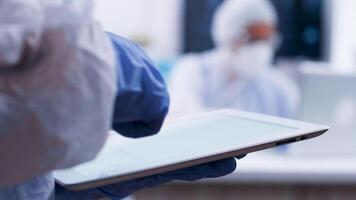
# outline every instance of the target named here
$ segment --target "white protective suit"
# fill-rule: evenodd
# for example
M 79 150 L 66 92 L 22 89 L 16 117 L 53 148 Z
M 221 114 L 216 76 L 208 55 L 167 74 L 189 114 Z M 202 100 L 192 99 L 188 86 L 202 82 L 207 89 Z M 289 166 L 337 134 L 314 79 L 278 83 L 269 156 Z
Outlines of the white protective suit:
M 47 0 L 2 0 L 0 4 L 0 198 L 21 199 L 46 199 L 53 188 L 53 180 L 51 176 L 43 176 L 54 169 L 66 168 L 93 159 L 104 143 L 111 126 L 111 120 L 116 89 L 115 82 L 114 57 L 112 47 L 110 42 L 105 34 L 94 20 L 92 13 L 92 0 L 81 0 L 51 3 Z
M 285 117 L 292 117 L 297 109 L 299 100 L 299 90 L 295 83 L 288 78 L 285 74 L 275 69 L 267 68 L 258 72 L 252 76 L 244 75 L 234 77 L 234 72 L 228 64 L 224 61 L 225 53 L 218 50 L 214 50 L 200 55 L 190 55 L 185 57 L 176 65 L 169 82 L 169 89 L 171 97 L 171 102 L 170 117 L 177 117 L 217 109 L 226 108 L 242 110 Z
M 170 117 L 178 117 L 184 115 L 222 108 L 236 109 L 273 115 L 285 117 L 292 117 L 297 108 L 299 100 L 299 91 L 297 85 L 284 74 L 276 69 L 272 68 L 273 52 L 273 44 L 268 41 L 256 42 L 240 46 L 237 52 L 231 52 L 231 45 L 239 39 L 246 35 L 248 26 L 255 23 L 262 23 L 275 25 L 277 20 L 276 14 L 271 4 L 266 0 L 226 0 L 216 13 L 213 24 L 212 35 L 218 48 L 201 54 L 193 54 L 183 57 L 174 68 L 169 82 L 169 86 L 171 97 L 171 102 Z

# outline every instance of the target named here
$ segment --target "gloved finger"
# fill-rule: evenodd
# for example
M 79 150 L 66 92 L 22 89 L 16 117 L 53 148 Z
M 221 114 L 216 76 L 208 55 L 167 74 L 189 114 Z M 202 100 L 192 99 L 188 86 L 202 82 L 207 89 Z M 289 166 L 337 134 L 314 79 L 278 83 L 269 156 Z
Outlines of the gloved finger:
M 158 178 L 158 176 L 150 176 L 147 177 L 131 181 L 124 182 L 102 187 L 77 192 L 68 190 L 62 187 L 57 184 L 55 192 L 56 199 L 61 200 L 67 200 L 88 199 L 99 199 L 105 197 L 112 199 L 122 199 L 141 189 L 157 186 L 161 184 L 161 182 Z
M 85 190 L 83 191 L 78 192 L 70 191 L 57 184 L 56 183 L 55 190 L 55 199 L 58 200 L 69 200 L 88 199 L 99 199 L 103 197 L 105 196 L 101 193 L 101 192 L 96 189 Z
M 237 166 L 235 158 L 226 159 L 196 166 L 174 171 L 161 174 L 138 179 L 131 181 L 115 184 L 109 186 L 101 187 L 98 189 L 104 195 L 113 199 L 120 199 L 130 195 L 136 191 L 147 188 L 155 187 L 175 180 L 190 181 L 194 181 L 199 180 L 205 178 L 215 178 L 227 175 L 235 171 Z
M 246 157 L 247 155 L 248 154 L 244 154 L 242 155 L 236 156 L 236 159 L 240 160 Z
M 167 175 L 171 175 L 172 176 L 176 175 L 176 180 L 191 181 L 199 180 L 205 178 L 215 178 L 225 176 L 229 174 L 230 174 L 236 170 L 237 164 L 235 158 L 230 158 L 222 160 L 213 162 L 192 167 L 185 169 L 179 170 L 175 172 L 168 173 Z
M 98 192 L 99 190 L 101 192 L 103 196 L 109 197 L 111 199 L 122 199 L 141 189 L 149 188 L 157 186 L 163 184 L 164 182 L 165 181 L 161 180 L 160 175 L 153 175 L 155 176 L 150 176 L 130 181 L 114 184 L 111 185 L 98 188 Z
M 144 122 L 138 121 L 134 122 L 118 123 L 113 123 L 112 128 L 121 135 L 130 138 L 140 138 L 154 135 L 155 134 L 158 132 L 157 129 L 152 128 L 149 126 L 151 125 Z

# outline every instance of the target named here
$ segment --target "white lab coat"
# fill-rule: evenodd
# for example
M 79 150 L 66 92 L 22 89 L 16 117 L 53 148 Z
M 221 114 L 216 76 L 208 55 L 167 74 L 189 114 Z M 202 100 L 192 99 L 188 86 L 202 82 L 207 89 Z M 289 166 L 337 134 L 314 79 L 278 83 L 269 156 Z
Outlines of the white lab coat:
M 223 50 L 213 50 L 202 54 L 192 54 L 185 57 L 178 62 L 173 71 L 169 80 L 169 88 L 171 96 L 171 104 L 170 117 L 177 117 L 188 114 L 223 108 L 235 109 L 272 115 L 286 117 L 292 117 L 298 107 L 299 97 L 299 91 L 297 85 L 284 74 L 276 69 L 268 67 L 264 70 L 248 75 L 236 74 L 227 62 L 228 58 L 226 54 Z

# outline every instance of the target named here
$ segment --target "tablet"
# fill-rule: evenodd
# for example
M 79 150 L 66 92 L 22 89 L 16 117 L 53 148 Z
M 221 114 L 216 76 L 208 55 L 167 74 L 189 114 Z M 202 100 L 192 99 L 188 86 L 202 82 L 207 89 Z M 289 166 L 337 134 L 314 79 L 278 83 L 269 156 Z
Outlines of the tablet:
M 226 110 L 222 110 L 166 122 L 161 131 L 158 135 L 140 139 L 128 139 L 123 137 L 116 133 L 110 133 L 110 136 L 104 148 L 94 160 L 66 170 L 55 171 L 54 175 L 57 183 L 70 190 L 78 191 L 112 184 L 144 177 L 193 166 L 232 157 L 278 146 L 305 140 L 319 136 L 327 131 L 328 127 L 324 126 L 269 116 L 251 113 Z

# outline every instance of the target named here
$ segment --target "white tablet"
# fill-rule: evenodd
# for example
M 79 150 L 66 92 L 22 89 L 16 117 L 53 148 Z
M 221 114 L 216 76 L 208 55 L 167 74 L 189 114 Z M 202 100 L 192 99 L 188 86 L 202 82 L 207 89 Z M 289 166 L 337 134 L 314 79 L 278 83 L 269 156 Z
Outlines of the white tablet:
M 167 122 L 160 133 L 154 136 L 141 139 L 127 139 L 122 137 L 115 133 L 111 134 L 104 148 L 95 160 L 89 162 L 70 169 L 55 172 L 55 178 L 57 182 L 68 189 L 77 191 L 135 179 L 143 177 L 162 173 L 222 159 L 241 155 L 277 146 L 296 142 L 320 136 L 329 129 L 325 126 L 290 120 L 257 114 L 227 110 L 213 112 L 189 117 Z

